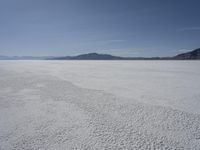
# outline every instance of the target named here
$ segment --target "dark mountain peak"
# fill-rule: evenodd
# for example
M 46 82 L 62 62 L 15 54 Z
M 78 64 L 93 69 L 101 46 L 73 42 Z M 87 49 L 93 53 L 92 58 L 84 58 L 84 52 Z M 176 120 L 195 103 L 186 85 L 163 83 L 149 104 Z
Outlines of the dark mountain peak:
M 175 56 L 175 57 L 173 58 L 182 60 L 187 59 L 195 59 L 193 60 L 198 59 L 200 59 L 200 48 L 196 49 L 192 51 L 180 54 Z
M 94 53 L 80 54 L 83 55 L 101 55 L 103 54 L 99 54 L 94 52 Z
M 63 60 L 119 60 L 124 58 L 120 57 L 114 56 L 107 54 L 103 54 L 93 53 L 90 53 L 86 54 L 82 54 L 77 56 L 65 57 L 56 58 L 56 59 Z
M 101 56 L 105 54 L 92 53 L 88 53 L 86 54 L 82 54 L 74 57 L 90 57 L 93 56 L 91 57 L 96 56 Z
M 109 54 L 101 54 L 97 53 L 93 52 L 95 53 L 90 53 L 78 55 L 79 56 L 104 56 L 102 55 L 106 56 L 105 55 L 109 56 L 113 56 Z

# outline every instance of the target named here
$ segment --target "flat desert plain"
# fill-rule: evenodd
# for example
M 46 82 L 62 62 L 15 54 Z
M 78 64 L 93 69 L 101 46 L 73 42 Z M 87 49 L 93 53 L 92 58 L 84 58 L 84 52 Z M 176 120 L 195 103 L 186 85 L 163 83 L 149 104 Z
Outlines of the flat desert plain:
M 98 150 L 108 149 L 113 150 L 147 150 L 149 149 L 168 150 L 178 149 L 195 150 L 200 150 L 200 61 L 37 61 L 16 61 L 0 61 L 0 150 L 69 150 L 73 149 Z

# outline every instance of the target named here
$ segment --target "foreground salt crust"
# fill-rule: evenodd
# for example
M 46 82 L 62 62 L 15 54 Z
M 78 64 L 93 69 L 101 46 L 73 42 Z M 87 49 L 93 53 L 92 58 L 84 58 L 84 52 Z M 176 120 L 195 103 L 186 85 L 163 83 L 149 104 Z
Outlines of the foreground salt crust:
M 145 99 L 137 99 L 141 93 L 136 90 L 135 97 L 129 93 L 127 97 L 123 91 L 118 95 L 113 91 L 108 88 L 105 90 L 100 89 L 106 86 L 104 83 L 107 79 L 103 79 L 98 76 L 107 76 L 110 80 L 111 73 L 102 72 L 102 74 L 94 76 L 94 70 L 88 69 L 88 64 L 93 66 L 94 62 L 71 62 L 71 69 L 69 62 L 60 62 L 20 61 L 16 62 L 10 61 L 0 62 L 0 149 L 4 150 L 11 149 L 102 149 L 200 149 L 200 116 L 198 110 L 194 107 L 193 112 L 191 108 L 194 105 L 186 106 L 180 106 L 170 107 L 166 100 L 173 102 L 173 99 L 165 98 L 166 95 L 157 94 L 162 101 L 155 102 L 150 96 L 147 103 L 147 96 Z M 194 70 L 197 64 L 191 66 L 192 70 L 185 70 L 184 76 L 181 71 L 177 71 L 176 75 L 184 79 L 192 76 L 194 80 L 199 79 L 198 70 Z M 160 68 L 154 66 L 156 74 L 162 85 L 167 77 L 176 76 L 172 69 L 166 76 L 158 71 L 162 72 Z M 118 62 L 112 63 L 107 63 L 107 68 L 105 62 L 96 62 L 97 69 L 103 67 L 107 69 L 115 67 Z M 195 102 L 199 100 L 198 93 L 194 88 L 194 92 L 184 93 L 193 98 L 184 103 Z M 193 80 L 185 81 L 190 85 L 184 85 L 182 82 L 184 88 L 191 87 L 199 87 L 198 81 L 194 86 Z M 134 74 L 130 72 L 121 73 L 117 78 L 123 81 L 123 75 L 130 76 Z M 150 84 L 156 90 L 152 83 L 153 77 L 146 77 L 150 80 L 144 86 Z M 79 70 L 80 74 L 76 68 L 88 70 L 91 70 L 92 74 L 84 73 L 84 71 Z M 91 80 L 96 84 L 101 82 L 98 90 L 96 85 L 92 87 Z M 146 75 L 152 75 L 150 70 L 146 69 Z M 140 74 L 141 70 L 137 69 L 135 75 Z M 122 64 L 121 69 L 123 69 L 123 65 L 127 67 L 128 62 Z M 120 68 L 115 69 L 114 73 L 120 72 Z M 80 86 L 78 86 L 78 80 L 77 76 L 79 76 Z M 172 93 L 174 97 L 180 93 Z M 179 66 L 184 68 L 183 64 L 178 64 Z M 83 84 L 86 76 L 88 80 Z M 88 88 L 84 87 L 88 82 Z M 124 86 L 122 83 L 121 87 L 123 90 Z M 71 74 L 77 77 L 72 78 Z M 112 81 L 115 87 L 117 84 Z M 65 64 L 69 68 L 66 70 Z M 138 76 L 138 80 L 143 78 Z M 179 91 L 179 89 L 174 89 L 174 91 Z M 93 80 L 96 76 L 96 82 Z M 136 85 L 137 80 L 134 78 Z M 130 83 L 132 78 L 129 78 Z M 179 100 L 179 97 L 174 100 Z M 174 104 L 179 104 L 175 101 Z M 197 74 L 190 74 L 191 72 Z M 161 92 L 158 88 L 157 91 Z M 143 65 L 143 71 L 145 70 Z M 145 83 L 141 81 L 138 82 Z

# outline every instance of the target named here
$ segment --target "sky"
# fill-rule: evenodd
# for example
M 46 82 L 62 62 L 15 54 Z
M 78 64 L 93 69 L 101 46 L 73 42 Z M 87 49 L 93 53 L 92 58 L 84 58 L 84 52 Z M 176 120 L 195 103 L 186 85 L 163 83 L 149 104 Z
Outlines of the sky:
M 0 0 L 0 55 L 17 56 L 58 56 L 75 55 L 93 52 L 123 56 L 129 56 L 136 57 L 141 56 L 145 57 L 158 56 L 171 56 L 191 50 L 200 47 L 200 1 L 198 0 Z

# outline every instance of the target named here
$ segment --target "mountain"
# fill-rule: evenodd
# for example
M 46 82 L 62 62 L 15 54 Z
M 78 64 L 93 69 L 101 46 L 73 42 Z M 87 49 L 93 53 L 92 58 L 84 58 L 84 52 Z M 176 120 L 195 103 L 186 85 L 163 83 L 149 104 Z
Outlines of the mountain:
M 200 48 L 199 48 L 197 49 L 196 49 L 192 51 L 185 53 L 180 54 L 173 57 L 174 59 L 181 60 L 195 60 L 200 59 Z
M 120 57 L 107 54 L 103 54 L 93 53 L 84 54 L 76 56 L 57 57 L 55 57 L 49 60 L 195 60 L 200 59 L 200 48 L 199 48 L 190 52 L 184 53 L 171 57 Z
M 91 53 L 87 53 L 89 54 L 84 54 L 76 56 L 72 56 L 60 57 L 52 58 L 55 60 L 123 60 L 124 58 L 122 57 L 114 56 L 107 54 L 103 54 Z
M 93 53 L 84 54 L 76 56 L 66 56 L 62 57 L 44 56 L 39 57 L 29 56 L 0 56 L 0 60 L 200 60 L 200 48 L 199 48 L 192 51 L 185 53 L 179 54 L 175 56 L 171 57 L 123 57 L 115 56 L 107 54 L 103 54 Z
M 87 54 L 84 54 L 76 56 L 71 56 L 59 57 L 55 57 L 49 60 L 162 60 L 171 59 L 168 57 L 147 57 L 149 58 L 145 57 L 123 57 L 115 56 L 107 54 L 90 53 Z

